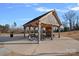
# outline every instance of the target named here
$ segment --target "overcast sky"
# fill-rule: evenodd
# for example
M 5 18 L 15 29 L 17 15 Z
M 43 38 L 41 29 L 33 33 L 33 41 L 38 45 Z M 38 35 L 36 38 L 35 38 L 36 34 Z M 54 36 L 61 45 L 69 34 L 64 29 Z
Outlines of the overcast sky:
M 51 4 L 49 3 L 34 3 L 28 4 L 30 3 L 26 3 L 22 4 L 24 3 L 20 4 L 21 3 L 17 4 L 14 3 L 12 4 L 9 3 L 5 4 L 1 3 L 3 4 L 0 3 L 0 24 L 8 24 L 12 25 L 14 21 L 17 23 L 17 26 L 21 26 L 25 23 L 33 19 L 33 18 L 37 18 L 36 17 L 41 15 L 42 14 L 46 13 L 46 12 L 51 10 L 56 9 L 58 15 L 61 21 L 63 20 L 62 15 L 70 10 L 79 11 L 79 4 L 77 3 L 78 4 L 74 3 L 70 4 L 72 3 L 68 4 L 70 3 L 66 4 L 68 3 L 63 4 L 65 3 L 62 4 L 58 3 L 60 4 L 56 3 L 58 4 L 54 3 L 56 4 L 52 3 Z

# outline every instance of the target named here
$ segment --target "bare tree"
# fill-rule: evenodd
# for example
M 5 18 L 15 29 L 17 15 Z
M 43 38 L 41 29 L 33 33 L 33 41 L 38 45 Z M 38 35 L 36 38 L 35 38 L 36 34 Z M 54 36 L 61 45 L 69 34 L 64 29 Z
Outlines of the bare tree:
M 76 25 L 75 26 L 76 30 L 79 30 L 79 16 L 77 16 L 76 19 Z
M 64 16 L 65 21 L 68 21 L 69 23 L 70 30 L 74 29 L 73 28 L 74 21 L 73 23 L 74 18 L 76 15 L 77 14 L 73 11 L 69 11 L 65 13 Z

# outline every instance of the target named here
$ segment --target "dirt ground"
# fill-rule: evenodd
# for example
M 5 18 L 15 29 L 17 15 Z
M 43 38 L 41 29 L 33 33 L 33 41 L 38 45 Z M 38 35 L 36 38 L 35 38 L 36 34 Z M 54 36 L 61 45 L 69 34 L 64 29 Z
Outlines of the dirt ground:
M 48 55 L 52 56 L 56 54 L 52 54 L 58 52 L 56 51 L 61 52 L 68 52 L 68 50 L 70 50 L 69 53 L 71 50 L 71 52 L 75 50 L 78 50 L 74 53 L 71 53 L 63 54 L 63 56 L 79 56 L 79 41 L 76 40 L 79 40 L 79 31 L 72 31 L 70 32 L 61 32 L 61 38 L 60 39 L 58 38 L 59 39 L 55 38 L 54 40 L 50 41 L 43 41 L 39 43 L 41 44 L 15 44 L 11 45 L 7 44 L 9 45 L 4 44 L 0 44 L 1 52 L 0 50 L 0 54 L 2 51 L 3 55 L 5 52 L 9 54 L 6 54 L 4 55 L 11 56 L 9 55 L 14 56 L 18 56 L 22 55 L 20 56 L 24 55 L 22 56 L 27 55 L 33 55 L 31 54 L 37 55 L 41 55 L 41 53 L 53 53 L 51 54 L 42 54 L 46 56 L 47 55 L 48 57 Z M 60 56 L 62 55 L 61 53 Z M 2 40 L 2 37 L 1 38 Z

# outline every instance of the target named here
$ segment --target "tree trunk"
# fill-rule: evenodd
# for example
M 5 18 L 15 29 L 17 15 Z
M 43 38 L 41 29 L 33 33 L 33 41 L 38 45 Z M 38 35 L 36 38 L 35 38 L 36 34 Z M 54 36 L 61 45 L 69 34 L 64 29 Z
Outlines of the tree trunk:
M 69 23 L 70 21 L 70 30 L 72 30 L 72 21 L 70 19 Z

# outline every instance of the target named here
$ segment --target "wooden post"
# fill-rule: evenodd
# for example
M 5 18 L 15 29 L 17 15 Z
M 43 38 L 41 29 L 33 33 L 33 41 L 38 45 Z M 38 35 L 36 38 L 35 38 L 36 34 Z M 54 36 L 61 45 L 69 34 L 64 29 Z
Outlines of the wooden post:
M 51 39 L 52 41 L 54 37 L 53 34 L 53 26 L 52 24 L 51 33 Z
M 58 28 L 58 38 L 60 38 L 60 25 Z
M 26 27 L 24 25 L 24 36 L 25 38 Z
M 43 28 L 41 26 L 41 40 L 44 40 L 43 35 Z
M 38 38 L 39 36 L 38 40 L 38 44 L 41 39 L 41 22 L 39 22 L 39 23 L 38 35 L 39 33 Z
M 35 35 L 35 31 L 36 27 L 34 27 L 34 37 Z
M 31 39 L 30 35 L 31 31 L 30 29 L 32 28 L 29 26 L 29 37 L 28 35 L 29 39 Z

